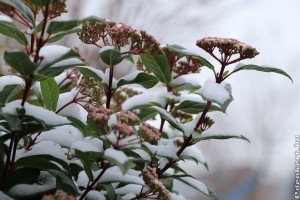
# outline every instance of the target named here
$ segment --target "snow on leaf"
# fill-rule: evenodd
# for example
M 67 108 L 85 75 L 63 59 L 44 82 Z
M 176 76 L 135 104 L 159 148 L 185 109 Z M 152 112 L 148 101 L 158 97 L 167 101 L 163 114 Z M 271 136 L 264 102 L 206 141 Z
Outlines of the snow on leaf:
M 106 149 L 104 153 L 104 156 L 107 158 L 115 159 L 116 160 L 122 164 L 123 164 L 128 161 L 128 157 L 126 155 L 123 151 L 116 150 L 112 148 L 108 148 L 110 149 Z
M 203 193 L 204 194 L 209 196 L 209 191 L 205 184 L 198 180 L 192 177 L 188 176 L 182 177 L 183 176 L 176 178 L 176 179 L 181 181 L 192 187 L 197 190 Z
M 178 159 L 178 157 L 176 153 L 178 150 L 178 148 L 172 140 L 169 140 L 171 141 L 167 144 L 163 144 L 153 145 L 149 143 L 145 142 L 144 145 L 149 149 L 152 154 L 156 154 L 156 155 L 165 157 L 174 159 Z
M 198 93 L 206 100 L 212 101 L 220 104 L 224 104 L 225 102 L 226 101 L 230 99 L 230 95 L 229 92 L 225 89 L 224 85 L 218 84 L 211 80 L 207 80 L 204 84 L 202 88 L 199 89 L 197 93 Z
M 1 76 L 0 79 L 0 93 L 4 88 L 5 86 L 10 85 L 19 85 L 24 86 L 25 84 L 23 79 L 17 76 L 9 75 L 5 76 Z
M 24 104 L 24 108 L 26 111 L 26 115 L 34 117 L 42 121 L 46 124 L 55 126 L 69 124 L 70 122 L 67 118 L 60 116 L 51 111 L 48 110 L 41 107 L 36 106 L 26 103 Z M 14 115 L 18 115 L 17 111 L 16 110 L 17 108 L 20 109 L 22 108 L 21 104 L 21 100 L 16 100 L 7 104 L 2 108 L 2 112 L 8 114 Z
M 89 200 L 106 200 L 106 197 L 100 192 L 95 190 L 91 190 L 87 195 L 86 199 Z
M 72 144 L 71 149 L 76 149 L 82 152 L 102 152 L 103 150 L 103 142 L 100 140 L 96 138 L 92 138 L 88 137 L 87 139 L 86 137 L 84 141 L 77 141 Z
M 12 22 L 12 19 L 9 17 L 5 15 L 0 15 L 0 21 L 11 22 Z
M 195 146 L 190 146 L 190 147 L 185 149 L 181 155 L 184 156 L 192 157 L 192 158 L 196 159 L 196 161 L 201 163 L 205 165 L 206 165 L 206 161 L 200 149 Z
M 115 189 L 116 194 L 125 195 L 129 193 L 132 193 L 137 195 L 140 194 L 141 190 L 143 186 L 142 185 L 132 184 L 128 184 L 124 186 L 119 188 Z

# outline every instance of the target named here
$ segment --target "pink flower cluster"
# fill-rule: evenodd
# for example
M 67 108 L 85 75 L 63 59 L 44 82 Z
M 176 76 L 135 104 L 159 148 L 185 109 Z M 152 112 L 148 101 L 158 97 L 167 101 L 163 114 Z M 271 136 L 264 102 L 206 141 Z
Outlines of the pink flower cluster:
M 139 133 L 140 137 L 146 141 L 156 141 L 160 139 L 161 135 L 161 134 L 158 129 L 157 129 L 149 124 L 145 123 L 143 123 L 143 124 L 140 128 Z
M 117 118 L 119 122 L 128 124 L 129 125 L 134 125 L 140 122 L 140 119 L 133 113 L 129 111 L 121 111 L 117 113 L 116 114 Z
M 162 183 L 158 180 L 158 176 L 156 173 L 155 169 L 154 169 L 149 166 L 147 166 L 146 169 L 147 170 L 143 172 L 143 178 L 145 182 L 149 187 L 151 190 L 158 193 L 157 199 L 171 200 L 171 197 L 169 192 Z
M 252 58 L 259 54 L 259 52 L 254 48 L 239 41 L 235 39 L 229 38 L 208 37 L 202 39 L 198 40 L 197 39 L 196 45 L 201 48 L 207 52 L 211 53 L 217 48 L 221 54 L 224 54 L 230 56 L 236 54 L 240 54 L 241 59 Z
M 123 46 L 127 44 L 128 42 L 128 40 L 131 36 L 132 35 L 136 33 L 136 30 L 129 26 L 123 23 L 122 23 L 115 25 L 108 29 L 108 33 L 111 38 L 115 43 L 114 45 Z
M 134 134 L 134 129 L 133 131 L 132 127 L 125 123 L 116 122 L 112 124 L 111 127 L 112 129 L 116 131 L 116 130 L 119 131 L 119 135 L 124 136 L 122 137 L 127 136 Z
M 110 117 L 110 116 L 112 113 L 112 111 L 111 110 L 101 106 L 99 107 L 97 107 L 93 109 L 89 112 L 89 116 L 93 121 L 103 123 L 107 122 Z

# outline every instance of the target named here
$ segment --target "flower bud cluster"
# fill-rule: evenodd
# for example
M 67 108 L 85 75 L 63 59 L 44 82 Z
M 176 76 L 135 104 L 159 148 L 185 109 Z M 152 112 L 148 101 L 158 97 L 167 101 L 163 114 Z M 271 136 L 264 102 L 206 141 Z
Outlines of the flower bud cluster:
M 47 195 L 43 196 L 42 200 L 76 200 L 76 197 L 68 195 L 67 193 L 61 190 L 57 190 L 54 195 Z
M 143 140 L 148 141 L 157 141 L 161 138 L 161 134 L 158 129 L 154 127 L 149 124 L 145 123 L 143 123 L 139 130 L 139 135 Z
M 149 166 L 147 166 L 146 169 L 147 170 L 143 172 L 143 178 L 145 182 L 148 186 L 153 192 L 157 192 L 158 194 L 157 198 L 163 200 L 170 200 L 171 198 L 169 191 L 168 191 L 162 183 L 158 180 L 158 176 L 156 173 L 155 169 L 154 169 Z
M 89 112 L 89 116 L 92 120 L 98 124 L 98 123 L 101 124 L 106 124 L 108 121 L 112 112 L 111 110 L 106 108 L 102 106 L 98 107 L 97 107 L 93 109 Z
M 196 45 L 204 50 L 209 53 L 213 53 L 213 51 L 217 48 L 221 54 L 224 54 L 230 56 L 235 54 L 239 54 L 242 59 L 250 58 L 254 58 L 255 56 L 259 54 L 259 52 L 254 48 L 239 41 L 235 39 L 229 38 L 205 37 L 207 38 L 205 38 L 201 39 L 196 42 Z
M 59 1 L 55 1 L 53 4 L 49 5 L 51 6 L 50 9 L 50 16 L 49 14 L 50 19 L 51 19 L 61 16 L 61 14 L 66 13 L 67 13 L 66 6 L 66 0 L 57 0 Z

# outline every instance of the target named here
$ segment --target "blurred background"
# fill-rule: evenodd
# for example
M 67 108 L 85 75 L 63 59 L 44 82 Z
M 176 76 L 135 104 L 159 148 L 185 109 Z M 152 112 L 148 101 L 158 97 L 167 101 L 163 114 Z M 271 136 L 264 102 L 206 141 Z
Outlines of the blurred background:
M 261 53 L 255 59 L 246 61 L 246 63 L 276 67 L 284 70 L 292 76 L 294 82 L 293 84 L 286 78 L 276 74 L 251 71 L 237 73 L 228 80 L 232 85 L 234 100 L 229 107 L 226 115 L 218 113 L 209 114 L 217 121 L 209 132 L 222 133 L 226 132 L 242 134 L 251 140 L 250 144 L 240 140 L 232 140 L 203 142 L 198 145 L 206 158 L 209 168 L 209 172 L 202 166 L 197 166 L 191 162 L 184 163 L 184 167 L 219 195 L 222 200 L 292 200 L 295 182 L 295 135 L 300 135 L 300 95 L 299 91 L 300 85 L 299 79 L 300 75 L 300 11 L 300 1 L 292 0 L 189 0 L 182 1 L 178 0 L 80 0 L 66 0 L 69 7 L 69 13 L 63 15 L 60 19 L 81 18 L 93 15 L 100 17 L 111 19 L 117 22 L 123 22 L 139 30 L 144 30 L 153 35 L 161 44 L 177 44 L 199 53 L 204 57 L 213 62 L 208 56 L 195 45 L 197 39 L 209 36 L 235 38 L 256 48 Z M 93 66 L 98 50 L 93 51 L 93 47 L 83 50 L 86 46 L 68 37 L 62 42 L 69 46 L 80 46 L 82 52 Z M 178 184 L 178 188 L 188 200 L 208 199 L 203 195 L 196 191 L 187 190 Z M 13 45 L 7 43 L 1 35 L 0 44 Z M 208 73 L 208 77 L 214 75 Z

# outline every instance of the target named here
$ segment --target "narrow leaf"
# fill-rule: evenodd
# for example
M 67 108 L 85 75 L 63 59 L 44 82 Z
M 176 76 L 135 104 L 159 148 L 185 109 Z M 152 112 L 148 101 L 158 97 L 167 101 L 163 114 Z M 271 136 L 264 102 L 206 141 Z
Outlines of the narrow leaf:
M 250 140 L 245 137 L 242 135 L 226 134 L 212 134 L 206 133 L 208 134 L 204 134 L 200 135 L 197 139 L 200 141 L 207 140 L 215 139 L 219 140 L 232 139 L 230 138 L 240 139 L 244 140 L 250 143 Z
M 268 67 L 255 65 L 249 64 L 251 65 L 245 65 L 236 69 L 235 69 L 230 73 L 232 74 L 242 70 L 254 70 L 264 72 L 271 72 L 275 73 L 280 74 L 287 77 L 288 78 L 293 82 L 292 78 L 284 71 L 280 69 L 271 67 Z
M 48 43 L 52 43 L 57 41 L 61 39 L 67 35 L 74 33 L 76 33 L 81 29 L 77 28 L 75 28 L 70 30 L 69 30 L 57 33 L 58 34 L 54 34 L 53 37 L 52 35 L 48 41 Z
M 6 36 L 14 39 L 21 44 L 25 46 L 28 45 L 28 42 L 24 33 L 19 30 L 13 23 L 4 21 L 0 21 L 0 34 L 2 34 Z
M 176 109 L 192 114 L 197 114 L 203 111 L 207 104 L 206 102 L 199 102 L 188 100 L 186 101 L 184 101 L 177 106 Z M 219 111 L 223 112 L 223 110 L 219 107 L 215 105 L 211 105 L 209 111 Z
M 47 31 L 48 34 L 50 35 L 55 34 L 61 32 L 65 32 L 74 28 L 78 26 L 81 22 L 82 21 L 76 20 L 72 20 L 68 21 L 51 21 L 48 26 Z
M 171 80 L 171 76 L 170 69 L 167 57 L 166 56 L 162 54 L 153 55 L 142 54 L 140 57 L 143 63 L 147 69 L 154 73 L 159 80 L 164 83 L 169 83 Z
M 28 55 L 21 51 L 15 51 L 11 52 L 5 52 L 4 54 L 4 58 L 7 63 L 18 72 L 22 75 L 25 76 L 32 74 L 37 67 L 37 65 L 31 61 Z
M 121 79 L 118 83 L 117 85 L 118 87 L 129 84 L 138 84 L 148 89 L 153 87 L 157 84 L 159 80 L 158 81 L 157 77 L 150 75 L 146 73 L 139 73 L 135 78 L 131 80 L 127 80 Z
M 59 96 L 59 88 L 53 77 L 51 77 L 45 80 L 40 82 L 41 86 L 41 93 L 43 98 L 44 104 L 47 109 L 52 111 L 56 111 L 57 104 Z

